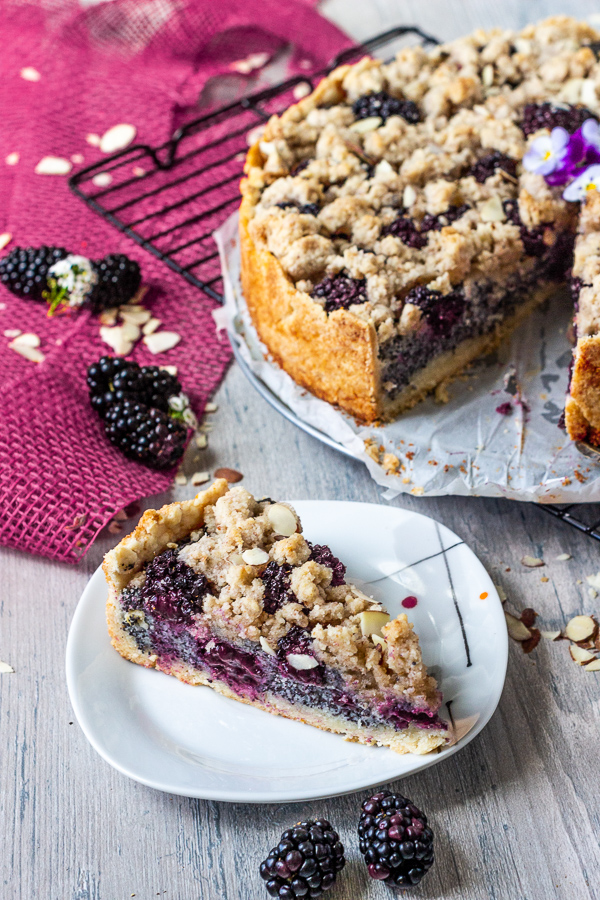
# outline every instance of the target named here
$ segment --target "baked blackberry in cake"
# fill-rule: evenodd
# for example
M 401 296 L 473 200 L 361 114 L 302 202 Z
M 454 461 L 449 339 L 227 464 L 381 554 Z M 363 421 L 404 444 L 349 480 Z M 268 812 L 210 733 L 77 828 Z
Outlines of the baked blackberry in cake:
M 523 158 L 538 138 L 559 127 L 568 136 L 600 118 L 600 65 L 596 52 L 600 36 L 590 25 L 559 15 L 520 31 L 480 31 L 428 51 L 419 46 L 403 49 L 389 64 L 368 58 L 332 71 L 313 93 L 267 123 L 262 139 L 250 149 L 246 162 L 240 220 L 243 289 L 254 325 L 273 358 L 301 385 L 364 422 L 392 419 L 502 340 L 570 274 L 576 240 L 574 275 L 582 282 L 577 320 L 578 349 L 566 418 L 569 434 L 597 440 L 600 435 L 600 350 L 596 350 L 600 282 L 597 192 L 589 189 L 581 203 L 563 198 L 564 185 L 524 167 Z
M 288 504 L 256 499 L 242 487 L 231 488 L 221 479 L 195 498 L 146 512 L 134 532 L 107 554 L 103 566 L 109 587 L 107 619 L 113 645 L 127 660 L 163 671 L 191 684 L 207 685 L 227 697 L 327 730 L 365 744 L 386 746 L 399 753 L 427 753 L 449 742 L 448 725 L 437 715 L 442 697 L 422 661 L 418 639 L 404 613 L 392 621 L 383 608 L 345 579 L 345 567 L 326 546 L 314 544 L 304 538 L 298 516 Z

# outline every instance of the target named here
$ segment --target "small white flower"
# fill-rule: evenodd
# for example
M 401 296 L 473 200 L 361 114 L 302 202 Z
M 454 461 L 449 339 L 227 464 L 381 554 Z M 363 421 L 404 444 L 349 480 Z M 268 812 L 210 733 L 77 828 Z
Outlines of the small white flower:
M 600 150 L 600 123 L 594 119 L 587 119 L 581 127 L 581 132 L 586 142 Z
M 56 263 L 49 269 L 48 276 L 54 279 L 58 288 L 66 291 L 66 299 L 69 306 L 80 306 L 85 300 L 91 289 L 98 282 L 98 276 L 88 258 L 78 255 L 70 255 Z
M 546 176 L 556 170 L 561 164 L 567 153 L 570 139 L 569 133 L 563 128 L 559 127 L 553 129 L 550 135 L 543 135 L 534 140 L 523 158 L 523 166 L 528 171 Z
M 563 193 L 563 199 L 573 202 L 578 202 L 585 198 L 590 191 L 596 190 L 600 190 L 600 164 L 592 165 L 585 169 L 581 175 L 569 184 Z
M 183 412 L 189 405 L 189 401 L 187 397 L 183 392 L 179 394 L 170 396 L 168 401 L 169 407 L 173 410 L 177 412 Z

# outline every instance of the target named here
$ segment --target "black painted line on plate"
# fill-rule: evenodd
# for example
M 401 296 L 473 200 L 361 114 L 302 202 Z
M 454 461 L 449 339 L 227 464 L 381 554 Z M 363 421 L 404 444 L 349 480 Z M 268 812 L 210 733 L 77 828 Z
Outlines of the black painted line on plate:
M 459 621 L 464 644 L 467 661 L 467 668 L 472 665 L 470 654 L 470 650 L 467 638 L 461 611 L 458 603 L 447 556 L 447 550 L 444 549 L 443 541 L 438 521 L 434 521 L 437 535 L 442 549 L 441 554 L 444 558 L 445 565 L 454 605 Z
M 446 553 L 450 550 L 456 547 L 464 544 L 464 541 L 459 541 L 453 545 L 429 556 L 425 557 L 414 562 L 406 565 L 401 568 L 374 580 L 366 582 L 364 584 L 374 584 L 378 582 L 394 576 L 425 561 L 435 558 Z

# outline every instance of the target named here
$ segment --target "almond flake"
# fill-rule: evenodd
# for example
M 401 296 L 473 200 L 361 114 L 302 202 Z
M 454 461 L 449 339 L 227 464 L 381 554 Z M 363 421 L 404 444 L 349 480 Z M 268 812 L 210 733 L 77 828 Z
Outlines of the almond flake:
M 75 153 L 71 155 L 71 161 L 75 164 L 82 164 L 84 161 L 84 156 L 80 153 Z
M 390 621 L 390 617 L 387 612 L 381 611 L 369 610 L 359 614 L 359 618 L 361 629 L 363 636 L 367 636 L 376 634 L 382 637 L 382 628 Z
M 408 208 L 413 205 L 417 197 L 417 193 L 413 186 L 407 185 L 404 190 L 403 195 L 403 207 Z
M 229 483 L 236 483 L 243 480 L 243 474 L 235 470 L 226 467 L 222 467 L 217 469 L 214 473 L 214 477 L 219 479 L 221 478 L 225 479 Z
M 600 671 L 600 658 L 597 658 L 584 666 L 585 671 Z
M 21 333 L 13 339 L 11 346 L 14 347 L 19 346 L 40 347 L 40 339 L 35 333 Z
M 570 655 L 575 662 L 580 665 L 587 663 L 596 658 L 594 654 L 576 644 L 571 644 L 569 648 Z
M 12 234 L 8 232 L 0 233 L 0 250 L 8 245 L 12 239 Z
M 2 661 L 0 661 L 0 674 L 3 674 L 14 673 L 15 670 L 7 663 Z
M 589 78 L 583 80 L 581 87 L 580 102 L 587 107 L 595 107 L 597 103 L 597 99 L 596 86 L 593 80 Z
M 20 154 L 17 152 L 12 152 L 6 156 L 5 161 L 6 165 L 12 166 L 17 165 L 20 159 Z
M 39 161 L 34 170 L 36 174 L 47 175 L 66 175 L 72 170 L 72 163 L 68 160 L 60 157 L 46 156 Z
M 153 334 L 162 323 L 160 319 L 156 318 L 151 318 L 142 326 L 142 331 L 144 335 L 149 335 Z
M 496 222 L 505 221 L 506 216 L 500 197 L 495 195 L 482 204 L 479 209 L 480 217 L 483 222 Z
M 175 478 L 175 483 L 179 485 L 187 485 L 187 479 L 186 475 L 182 473 L 178 473 Z
M 119 124 L 108 129 L 104 134 L 100 140 L 99 145 L 101 152 L 108 154 L 125 148 L 133 141 L 136 135 L 136 128 L 128 124 Z
M 561 637 L 561 630 L 557 631 L 541 631 L 541 634 L 544 639 L 552 641 L 555 641 Z
M 37 82 L 41 80 L 41 75 L 38 70 L 33 67 L 25 67 L 20 70 L 20 75 L 24 80 L 32 82 Z
M 133 344 L 130 340 L 126 339 L 123 333 L 123 326 L 109 327 L 103 325 L 100 329 L 100 338 L 111 347 L 117 355 L 125 356 L 129 354 L 133 348 Z
M 123 336 L 125 340 L 133 342 L 137 341 L 141 335 L 141 330 L 138 325 L 129 322 L 125 322 L 121 327 L 121 331 Z
M 111 174 L 107 172 L 100 172 L 92 177 L 92 182 L 95 186 L 102 187 L 106 187 L 111 183 L 113 179 Z
M 151 319 L 151 314 L 149 310 L 140 307 L 136 309 L 130 309 L 124 310 L 123 307 L 120 311 L 120 316 L 123 322 L 124 322 L 136 325 L 143 325 Z
M 380 647 L 386 646 L 386 642 L 384 638 L 378 634 L 376 633 L 372 633 L 371 636 L 372 641 L 377 645 L 382 646 Z
M 556 557 L 555 558 L 556 561 L 566 561 L 572 558 L 570 554 L 568 553 L 562 553 Z
M 144 336 L 143 342 L 151 353 L 155 355 L 169 350 L 176 346 L 181 340 L 180 335 L 174 332 L 164 331 Z
M 295 533 L 297 529 L 297 521 L 295 516 L 291 510 L 282 504 L 271 504 L 267 509 L 266 516 L 275 533 L 276 534 L 284 537 L 288 537 Z
M 22 345 L 14 345 L 14 342 L 8 346 L 20 355 L 29 360 L 36 363 L 44 362 L 45 356 L 38 348 L 31 347 L 26 344 Z
M 293 95 L 296 100 L 299 100 L 306 96 L 311 92 L 311 87 L 306 83 L 300 83 L 294 87 L 293 91 Z
M 99 321 L 101 325 L 112 326 L 116 324 L 117 320 L 118 312 L 118 308 L 110 308 L 102 311 L 99 316 Z
M 395 176 L 396 172 L 387 160 L 383 159 L 376 166 L 374 170 L 374 178 L 379 181 L 387 181 Z
M 589 585 L 596 590 L 600 591 L 600 571 L 594 575 L 586 576 L 586 580 Z
M 493 84 L 494 80 L 494 69 L 493 65 L 489 64 L 483 67 L 481 74 L 481 78 L 482 84 L 489 87 Z
M 204 411 L 206 413 L 213 413 L 217 411 L 218 410 L 218 406 L 216 403 L 212 402 L 207 402 L 205 406 Z
M 583 615 L 579 615 L 572 618 L 567 624 L 565 629 L 565 633 L 569 640 L 576 642 L 585 641 L 593 635 L 596 629 L 596 623 L 592 617 Z
M 382 117 L 377 116 L 365 117 L 367 118 L 360 119 L 349 126 L 349 130 L 359 134 L 367 133 L 378 129 L 383 123 Z
M 132 168 L 132 172 L 135 177 L 142 177 L 146 174 L 146 170 L 139 166 L 135 166 Z
M 206 435 L 202 433 L 198 433 L 195 437 L 195 443 L 198 449 L 206 449 L 208 442 Z
M 207 482 L 210 478 L 209 472 L 205 471 L 199 471 L 194 473 L 191 477 L 190 481 L 193 486 L 197 486 Z
M 265 129 L 265 125 L 263 124 L 255 127 L 248 132 L 246 136 L 246 141 L 248 146 L 252 146 L 256 143 L 260 141 Z
M 523 642 L 531 638 L 531 631 L 525 626 L 521 620 L 506 612 L 504 612 L 509 635 L 512 639 L 519 642 Z
M 172 365 L 162 365 L 164 366 L 159 366 L 159 369 L 166 372 L 171 375 L 176 376 L 177 376 L 178 372 L 178 370 L 176 366 Z
M 521 560 L 522 565 L 533 568 L 537 567 L 541 567 L 545 565 L 544 561 L 542 559 L 530 556 L 524 556 Z
M 262 565 L 269 561 L 269 556 L 265 551 L 260 548 L 252 548 L 242 552 L 242 557 L 245 563 L 255 566 L 258 565 Z
M 18 337 L 22 333 L 20 329 L 6 329 L 3 333 L 5 337 L 10 338 L 14 338 Z
M 315 668 L 319 665 L 318 661 L 313 657 L 306 654 L 292 654 L 287 655 L 286 659 L 292 667 L 298 670 L 309 670 Z
M 495 583 L 494 585 L 498 593 L 500 599 L 502 603 L 505 603 L 508 598 L 506 593 L 504 589 L 501 585 Z
M 269 655 L 276 656 L 276 653 L 263 636 L 259 638 L 260 645 L 264 652 Z
M 99 135 L 94 133 L 91 133 L 86 136 L 86 142 L 90 145 L 96 147 L 100 146 L 101 139 Z

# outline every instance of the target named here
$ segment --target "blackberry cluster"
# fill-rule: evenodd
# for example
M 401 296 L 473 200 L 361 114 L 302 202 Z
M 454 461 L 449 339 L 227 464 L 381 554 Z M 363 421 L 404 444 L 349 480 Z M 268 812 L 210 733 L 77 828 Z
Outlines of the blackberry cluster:
M 463 216 L 470 208 L 468 204 L 452 205 L 442 213 L 438 215 L 426 214 L 419 223 L 401 213 L 394 221 L 382 229 L 382 236 L 390 234 L 400 238 L 406 245 L 414 249 L 421 249 L 427 244 L 429 231 L 439 231 L 443 227 L 450 224 Z
M 556 127 L 562 127 L 572 135 L 588 119 L 597 119 L 596 115 L 586 107 L 572 106 L 566 108 L 556 107 L 548 102 L 538 104 L 527 104 L 523 111 L 523 116 L 520 126 L 526 136 L 544 128 L 551 130 Z
M 443 296 L 440 291 L 430 290 L 424 286 L 418 286 L 410 290 L 406 297 L 406 302 L 414 305 L 421 309 L 427 323 L 435 336 L 447 337 L 463 315 L 466 304 L 466 299 L 462 288 L 457 288 Z
M 361 96 L 353 104 L 352 109 L 356 118 L 360 119 L 378 116 L 385 122 L 390 116 L 400 116 L 411 125 L 420 122 L 420 113 L 417 104 L 410 100 L 403 100 L 393 97 L 383 90 Z
M 347 309 L 354 304 L 361 304 L 367 302 L 366 283 L 366 278 L 355 279 L 342 274 L 334 276 L 329 276 L 325 278 L 315 286 L 312 292 L 313 297 L 325 299 L 324 309 L 327 313 L 342 308 Z
M 183 455 L 187 438 L 187 427 L 182 419 L 174 417 L 169 401 L 183 392 L 179 380 L 155 366 L 141 367 L 135 362 L 106 356 L 88 368 L 87 381 L 91 405 L 104 420 L 106 433 L 110 441 L 126 455 L 154 468 L 165 468 L 174 465 Z
M 26 248 L 16 247 L 0 260 L 0 281 L 15 295 L 40 301 L 44 300 L 43 293 L 47 288 L 48 271 L 54 264 L 69 254 L 65 248 L 44 246 L 37 248 Z
M 169 549 L 153 559 L 146 568 L 146 578 L 143 585 L 138 590 L 138 600 L 145 611 L 175 623 L 182 623 L 188 621 L 192 614 L 201 612 L 203 599 L 209 587 L 206 577 L 196 572 L 177 556 L 177 549 Z
M 307 542 L 311 552 L 310 559 L 322 565 L 329 567 L 333 571 L 331 586 L 336 587 L 345 583 L 346 567 L 339 559 L 335 557 L 329 547 L 325 545 L 318 545 Z
M 544 226 L 537 226 L 532 229 L 528 229 L 522 221 L 517 200 L 509 199 L 504 201 L 503 208 L 508 220 L 513 224 L 518 227 L 520 231 L 520 235 L 526 255 L 540 258 L 545 254 L 548 248 L 544 242 Z
M 141 271 L 138 263 L 123 254 L 110 254 L 101 260 L 93 262 L 93 267 L 99 279 L 91 291 L 88 299 L 93 312 L 97 313 L 107 308 L 125 304 L 134 297 L 141 285 Z
M 516 160 L 498 151 L 495 151 L 479 159 L 471 168 L 469 172 L 475 179 L 479 183 L 484 183 L 488 177 L 491 177 L 497 169 L 501 169 L 512 177 L 516 177 L 517 164 Z
M 341 871 L 345 864 L 344 849 L 338 834 L 326 819 L 304 821 L 283 832 L 279 844 L 271 850 L 267 858 L 260 865 L 260 875 L 266 883 L 266 888 L 270 896 L 285 900 L 295 900 L 295 898 L 316 898 L 332 887 L 336 880 L 337 873 Z
M 261 577 L 264 585 L 263 606 L 264 610 L 269 614 L 274 614 L 284 603 L 295 600 L 295 595 L 291 592 L 290 579 L 290 575 L 292 568 L 289 564 L 285 563 L 281 566 L 272 560 L 266 567 Z
M 372 878 L 400 888 L 409 888 L 419 883 L 434 862 L 433 833 L 427 825 L 427 817 L 406 798 L 387 791 L 380 791 L 362 805 L 363 812 L 358 825 L 359 845 Z

